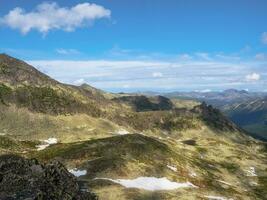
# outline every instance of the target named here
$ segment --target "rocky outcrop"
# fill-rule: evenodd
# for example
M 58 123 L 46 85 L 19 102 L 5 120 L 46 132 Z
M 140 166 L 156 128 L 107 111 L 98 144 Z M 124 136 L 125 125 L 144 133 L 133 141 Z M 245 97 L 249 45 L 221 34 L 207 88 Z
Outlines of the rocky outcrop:
M 170 99 L 167 98 L 162 96 L 153 96 L 149 97 L 141 95 L 139 96 L 124 96 L 112 99 L 115 101 L 121 103 L 125 103 L 130 105 L 134 110 L 135 111 L 139 112 L 150 111 L 169 110 L 173 109 L 174 107 L 174 106 Z
M 0 199 L 3 200 L 23 199 L 32 200 L 97 200 L 97 197 L 92 193 L 83 189 L 82 192 L 77 181 L 75 177 L 70 173 L 67 170 L 61 163 L 56 161 L 48 164 L 41 164 L 35 159 L 26 159 L 18 156 L 12 155 L 5 155 L 0 157 Z
M 199 114 L 203 121 L 206 122 L 207 125 L 214 128 L 218 130 L 224 131 L 243 132 L 243 130 L 236 125 L 225 116 L 223 115 L 219 109 L 214 108 L 210 105 L 207 105 L 204 101 L 203 103 L 199 105 L 194 107 L 191 111 L 194 113 L 195 113 Z

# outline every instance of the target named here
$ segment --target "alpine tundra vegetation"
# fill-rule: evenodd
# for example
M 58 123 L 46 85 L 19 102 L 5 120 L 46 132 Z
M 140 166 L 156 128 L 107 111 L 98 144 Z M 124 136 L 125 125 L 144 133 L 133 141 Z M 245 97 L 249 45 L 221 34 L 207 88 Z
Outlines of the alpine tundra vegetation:
M 69 0 L 39 1 L 0 0 L 0 200 L 267 200 L 267 22 L 267 0 L 237 0 L 233 1 L 213 0 L 126 0 L 120 1 L 98 0 Z

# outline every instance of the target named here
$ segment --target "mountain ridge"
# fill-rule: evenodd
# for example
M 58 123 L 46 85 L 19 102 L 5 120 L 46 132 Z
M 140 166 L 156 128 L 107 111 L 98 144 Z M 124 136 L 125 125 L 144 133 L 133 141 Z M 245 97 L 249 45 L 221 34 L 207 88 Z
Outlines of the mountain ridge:
M 75 174 L 77 181 L 84 187 L 73 192 L 92 190 L 102 200 L 135 200 L 140 199 L 144 200 L 159 199 L 163 200 L 190 199 L 206 199 L 206 196 L 251 200 L 264 198 L 266 194 L 266 144 L 250 137 L 240 128 L 217 109 L 204 103 L 200 103 L 193 101 L 171 99 L 159 96 L 146 96 L 138 94 L 110 94 L 87 85 L 75 86 L 60 83 L 56 81 L 49 81 L 46 77 L 27 82 L 19 81 L 6 81 L 0 78 L 0 155 L 13 154 L 29 159 L 38 159 L 40 163 L 59 162 L 64 164 L 65 171 Z M 187 187 L 151 191 L 139 186 L 131 189 L 120 183 L 127 182 L 133 183 L 138 180 L 154 180 L 153 183 L 144 182 L 144 184 L 163 184 L 162 181 Z M 14 192 L 19 195 L 24 187 L 19 184 L 18 190 Z M 43 80 L 50 82 L 42 87 L 39 83 Z M 34 176 L 33 172 L 29 170 L 25 177 Z M 15 63 L 22 63 L 16 60 L 10 66 L 16 68 Z M 30 190 L 35 191 L 38 185 L 34 185 Z M 0 165 L 0 181 L 3 173 Z M 56 188 L 53 181 L 50 189 Z M 20 164 L 18 170 L 23 170 Z M 1 78 L 8 75 L 0 75 Z
M 0 55 L 0 65 L 4 67 L 7 72 L 1 72 L 0 77 L 1 84 L 0 91 L 0 98 L 2 103 L 7 104 L 9 103 L 17 105 L 19 107 L 25 107 L 32 111 L 51 114 L 69 114 L 82 113 L 87 114 L 93 117 L 100 117 L 105 118 L 123 126 L 130 126 L 135 129 L 140 130 L 165 127 L 164 123 L 170 124 L 168 128 L 181 129 L 184 127 L 192 128 L 196 126 L 190 124 L 193 119 L 198 117 L 197 113 L 191 114 L 189 108 L 186 113 L 180 109 L 175 108 L 174 104 L 169 99 L 162 96 L 155 97 L 135 96 L 114 96 L 110 95 L 107 99 L 108 94 L 101 90 L 92 87 L 88 85 L 74 86 L 61 83 L 40 72 L 33 67 L 24 62 L 6 55 Z M 184 125 L 176 119 L 187 118 L 188 122 L 184 121 Z M 19 67 L 23 69 L 21 73 L 16 74 Z M 150 118 L 146 124 L 143 123 L 146 117 Z M 161 115 L 157 115 L 149 111 L 155 111 Z M 6 81 L 7 77 L 13 81 Z M 32 77 L 33 80 L 24 81 Z M 231 131 L 230 123 L 226 123 L 229 127 Z M 139 113 L 134 111 L 143 111 Z M 202 105 L 201 109 L 205 109 Z M 144 128 L 140 129 L 139 126 Z

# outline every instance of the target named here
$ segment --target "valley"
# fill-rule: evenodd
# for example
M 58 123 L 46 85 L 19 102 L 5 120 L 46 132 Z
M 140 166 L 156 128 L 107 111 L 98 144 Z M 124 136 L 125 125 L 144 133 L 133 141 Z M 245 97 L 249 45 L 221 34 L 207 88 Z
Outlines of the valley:
M 265 142 L 250 137 L 245 131 L 230 120 L 217 108 L 194 100 L 178 99 L 150 95 L 109 93 L 92 87 L 88 85 L 74 86 L 61 83 L 40 72 L 33 67 L 22 61 L 1 53 L 0 58 L 0 156 L 15 155 L 30 159 L 36 159 L 41 163 L 47 164 L 56 161 L 62 163 L 80 185 L 80 190 L 89 191 L 97 195 L 99 199 L 108 200 L 124 200 L 132 199 L 136 200 L 163 199 L 169 200 L 176 199 L 237 199 L 244 200 L 265 199 L 267 195 L 267 147 Z
M 201 102 L 204 101 L 213 106 L 219 109 L 234 122 L 245 130 L 247 131 L 247 133 L 255 138 L 266 141 L 267 139 L 267 128 L 266 124 L 267 114 L 267 100 L 266 102 L 267 92 L 250 92 L 243 90 L 230 89 L 220 92 L 174 92 L 172 93 L 160 94 L 173 99 L 182 99 L 193 100 Z

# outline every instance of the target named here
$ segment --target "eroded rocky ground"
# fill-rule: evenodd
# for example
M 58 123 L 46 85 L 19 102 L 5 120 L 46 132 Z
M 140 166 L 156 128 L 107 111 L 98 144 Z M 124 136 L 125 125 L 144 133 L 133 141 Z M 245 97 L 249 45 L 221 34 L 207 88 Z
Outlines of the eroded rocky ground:
M 32 200 L 47 200 L 51 199 L 56 200 L 68 200 L 72 199 L 83 200 L 96 200 L 97 198 L 94 194 L 88 191 L 83 191 L 81 190 L 77 180 L 72 174 L 68 172 L 64 166 L 60 163 L 55 161 L 48 164 L 43 164 L 39 163 L 36 159 L 26 159 L 18 156 L 12 155 L 5 155 L 0 157 L 0 200 L 14 200 L 23 199 Z

